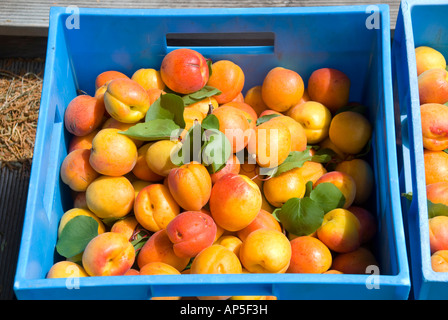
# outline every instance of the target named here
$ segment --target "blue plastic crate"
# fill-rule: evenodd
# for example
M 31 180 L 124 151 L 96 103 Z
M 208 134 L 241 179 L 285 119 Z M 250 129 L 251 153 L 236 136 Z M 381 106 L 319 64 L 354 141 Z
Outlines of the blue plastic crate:
M 397 109 L 397 133 L 402 137 L 398 146 L 400 189 L 402 193 L 412 192 L 412 202 L 402 197 L 402 208 L 408 245 L 412 286 L 412 298 L 419 299 L 448 299 L 448 273 L 435 273 L 431 267 L 429 237 L 428 212 L 426 192 L 425 174 L 420 108 L 415 52 L 415 48 L 422 45 L 433 47 L 448 57 L 448 42 L 446 17 L 448 13 L 448 1 L 401 1 L 392 48 L 393 60 L 394 87 L 399 105 Z
M 390 43 L 389 7 L 385 5 L 372 6 L 321 7 L 317 8 L 189 9 L 126 10 L 106 9 L 79 9 L 79 28 L 66 28 L 73 26 L 72 12 L 63 8 L 51 8 L 47 58 L 41 104 L 23 233 L 14 288 L 18 299 L 145 299 L 161 296 L 275 295 L 278 299 L 408 299 L 410 282 L 400 202 L 393 107 Z M 371 160 L 376 182 L 372 211 L 376 213 L 379 222 L 376 253 L 382 271 L 379 276 L 338 274 L 262 274 L 91 277 L 79 279 L 79 289 L 68 289 L 66 279 L 45 279 L 46 274 L 57 258 L 55 251 L 58 223 L 61 215 L 73 205 L 68 190 L 59 177 L 59 167 L 66 154 L 70 136 L 65 130 L 62 122 L 65 108 L 80 89 L 93 95 L 95 77 L 104 70 L 114 69 L 130 75 L 140 67 L 158 67 L 167 52 L 176 48 L 167 44 L 167 39 L 180 34 L 212 34 L 217 37 L 242 37 L 247 44 L 223 47 L 202 45 L 194 48 L 212 60 L 227 59 L 237 62 L 246 74 L 245 91 L 253 85 L 258 85 L 271 68 L 278 66 L 294 69 L 307 81 L 312 71 L 321 67 L 332 67 L 344 70 L 352 80 L 351 99 L 369 106 L 373 130 Z M 379 287 L 370 288 L 371 281 Z M 253 42 L 254 37 L 263 40 Z

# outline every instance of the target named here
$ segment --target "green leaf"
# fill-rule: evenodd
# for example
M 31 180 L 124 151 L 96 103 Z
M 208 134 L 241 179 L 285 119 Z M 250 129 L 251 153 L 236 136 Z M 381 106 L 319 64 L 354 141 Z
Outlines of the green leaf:
M 315 201 L 307 197 L 302 198 L 290 198 L 276 213 L 276 215 L 283 226 L 287 231 L 297 236 L 302 236 L 311 234 L 321 226 L 324 215 L 324 210 Z
M 187 106 L 213 96 L 221 94 L 222 92 L 218 89 L 214 87 L 210 86 L 204 86 L 204 87 L 197 91 L 193 93 L 186 95 L 183 96 L 182 99 L 185 106 Z
M 209 71 L 209 78 L 212 74 L 212 67 L 213 61 L 211 59 L 207 58 L 206 60 Z
M 407 193 L 402 193 L 401 195 L 410 201 L 412 201 L 413 193 L 411 192 Z
M 154 141 L 158 140 L 176 138 L 180 135 L 181 131 L 179 126 L 173 120 L 169 119 L 154 119 L 143 123 L 139 123 L 131 127 L 126 131 L 120 131 L 119 133 L 126 135 L 135 139 L 146 141 Z
M 336 157 L 336 154 L 332 149 L 328 148 L 319 148 L 311 158 L 311 161 L 321 163 L 327 163 L 329 162 Z
M 448 206 L 445 205 L 441 203 L 434 203 L 429 200 L 427 200 L 428 212 L 428 218 L 432 218 L 436 216 L 448 216 Z
M 307 181 L 305 187 L 305 192 L 304 197 L 309 197 L 311 192 L 313 189 L 313 182 L 311 181 Z
M 448 153 L 448 148 L 446 149 L 442 150 L 446 153 Z
M 167 93 L 162 95 L 151 105 L 146 114 L 145 118 L 145 122 L 158 119 L 167 119 L 172 120 L 181 128 L 185 128 L 185 123 L 183 114 L 184 110 L 184 103 L 181 97 L 176 94 L 172 93 Z
M 64 257 L 69 258 L 74 256 L 84 251 L 84 250 L 87 245 L 92 239 L 98 235 L 98 222 L 94 218 L 87 216 L 79 215 L 67 222 L 62 231 L 58 239 L 56 247 L 57 252 Z
M 182 146 L 179 151 L 177 155 L 171 157 L 171 159 L 174 164 L 178 166 L 194 161 L 197 162 L 201 162 L 202 138 L 203 130 L 200 123 L 196 121 L 188 131 L 184 137 L 182 142 Z
M 256 126 L 260 125 L 265 122 L 269 121 L 271 119 L 282 115 L 276 114 L 268 114 L 270 115 L 265 115 L 257 119 L 256 124 Z
M 323 209 L 325 213 L 337 208 L 342 208 L 344 204 L 346 199 L 342 193 L 334 184 L 327 182 L 318 184 L 310 193 L 310 198 L 316 202 Z
M 232 154 L 232 151 L 230 142 L 226 136 L 223 133 L 216 129 L 210 129 L 205 131 L 204 132 L 204 142 L 202 150 L 202 163 L 210 169 L 211 173 L 215 173 L 222 169 Z
M 213 114 L 210 114 L 206 116 L 201 123 L 202 128 L 203 128 L 206 130 L 219 130 L 219 121 L 217 117 Z
M 276 171 L 272 173 L 274 177 L 279 175 L 292 169 L 302 167 L 305 162 L 307 161 L 311 161 L 312 157 L 309 152 L 310 147 L 308 147 L 303 151 L 294 151 L 290 152 L 288 156 L 283 163 L 282 163 L 278 166 Z

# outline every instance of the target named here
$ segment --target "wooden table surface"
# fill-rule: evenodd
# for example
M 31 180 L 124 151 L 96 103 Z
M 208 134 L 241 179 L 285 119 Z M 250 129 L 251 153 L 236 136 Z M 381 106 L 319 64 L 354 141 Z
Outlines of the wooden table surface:
M 117 0 L 2 0 L 0 3 L 0 35 L 29 36 L 46 36 L 48 28 L 49 16 L 49 10 L 51 6 L 60 6 L 65 7 L 69 6 L 107 8 L 208 8 L 219 7 L 224 8 L 234 7 L 239 8 L 262 7 L 301 7 L 324 6 L 358 5 L 381 4 L 388 4 L 390 7 L 391 29 L 395 28 L 395 22 L 399 7 L 400 1 L 396 0 L 385 1 L 349 0 L 342 1 L 334 0 L 314 0 L 310 1 L 300 0 L 231 0 L 224 1 L 204 0 L 189 1 L 185 0 L 135 0 L 131 1 Z

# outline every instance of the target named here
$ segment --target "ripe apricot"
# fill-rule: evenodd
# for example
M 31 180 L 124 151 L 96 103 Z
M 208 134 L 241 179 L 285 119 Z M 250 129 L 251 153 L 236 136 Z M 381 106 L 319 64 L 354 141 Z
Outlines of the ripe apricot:
M 64 124 L 67 131 L 76 136 L 84 136 L 95 130 L 101 125 L 105 111 L 104 104 L 102 104 L 94 97 L 87 95 L 79 95 L 70 101 L 64 113 Z
M 444 105 L 435 103 L 428 103 L 420 106 L 421 122 L 422 129 L 423 145 L 425 149 L 436 151 L 440 151 L 448 148 L 448 107 Z
M 166 186 L 162 184 L 151 184 L 140 191 L 137 196 L 134 203 L 134 207 L 133 207 L 135 216 L 139 223 L 146 229 L 153 232 L 157 232 L 158 230 L 166 228 L 170 221 L 176 217 L 180 212 L 180 208 Z
M 330 110 L 320 103 L 315 101 L 309 101 L 297 105 L 292 108 L 288 111 L 288 115 L 303 126 L 306 136 L 308 144 L 315 144 L 319 143 L 327 137 L 328 135 L 330 124 L 332 117 Z
M 418 88 L 419 94 L 420 104 L 433 103 L 445 104 L 448 100 L 448 72 L 444 69 L 434 68 L 425 71 L 418 76 Z
M 225 104 L 221 105 L 221 107 L 227 106 L 231 106 L 236 108 L 244 112 L 246 116 L 246 118 L 249 122 L 249 126 L 252 128 L 256 126 L 256 123 L 258 116 L 254 109 L 248 104 L 244 102 L 238 101 L 232 101 Z
M 255 157 L 255 161 L 260 167 L 267 168 L 272 168 L 281 164 L 288 156 L 291 150 L 291 134 L 288 128 L 276 122 L 270 121 L 276 119 L 274 118 L 257 126 L 253 131 L 249 139 L 247 148 L 249 153 Z
M 431 256 L 431 263 L 432 269 L 436 272 L 448 272 L 448 250 L 441 250 L 434 252 Z
M 189 94 L 197 91 L 204 87 L 209 79 L 209 69 L 205 57 L 197 51 L 186 48 L 181 48 L 172 51 L 165 55 L 161 64 L 160 73 L 162 80 L 166 85 L 167 87 L 176 92 L 182 94 Z
M 330 250 L 323 242 L 316 238 L 311 236 L 301 236 L 291 240 L 291 248 L 292 252 L 290 264 L 286 272 L 289 273 L 323 273 L 329 270 L 332 264 L 332 256 Z
M 213 218 L 217 224 L 226 230 L 231 231 L 237 231 L 242 229 L 249 225 L 254 220 L 261 208 L 262 202 L 262 197 L 259 187 L 251 180 L 246 176 L 229 173 L 221 178 L 213 185 L 209 203 L 209 207 Z
M 139 252 L 137 259 L 137 263 L 140 269 L 147 264 L 153 262 L 162 262 L 167 264 L 175 268 L 179 271 L 183 271 L 190 261 L 189 257 L 183 258 L 176 255 L 173 248 L 173 244 L 170 240 L 166 231 L 166 229 L 161 229 L 150 236 L 148 240 L 143 246 Z
M 303 180 L 306 185 L 306 182 L 310 181 L 314 184 L 320 177 L 326 173 L 327 173 L 327 171 L 323 165 L 323 164 L 317 162 L 311 161 L 307 161 L 303 163 L 303 165 L 297 170 L 297 174 L 302 176 Z
M 349 77 L 342 71 L 332 68 L 321 68 L 314 71 L 309 78 L 307 90 L 311 100 L 321 103 L 330 110 L 332 114 L 348 103 L 350 92 L 350 85 L 351 85 Z
M 448 182 L 448 154 L 443 151 L 433 151 L 424 149 L 424 153 L 425 175 L 426 186 L 434 183 L 443 181 Z
M 246 94 L 244 98 L 244 102 L 248 104 L 254 109 L 257 114 L 257 116 L 260 116 L 262 112 L 269 108 L 268 107 L 264 102 L 261 95 L 261 85 L 260 85 L 250 88 L 246 93 Z
M 153 143 L 148 149 L 146 153 L 146 160 L 149 167 L 153 172 L 159 175 L 164 177 L 168 176 L 170 170 L 178 166 L 172 162 L 172 159 L 177 153 L 181 148 L 182 144 L 178 141 L 164 140 L 160 140 Z
M 356 186 L 356 192 L 354 202 L 356 204 L 362 204 L 366 202 L 369 198 L 372 193 L 373 188 L 374 184 L 374 180 L 373 171 L 371 166 L 366 160 L 357 158 L 359 159 L 355 159 L 343 161 L 337 164 L 335 170 L 341 172 L 345 173 L 352 177 L 355 182 Z
M 68 154 L 64 159 L 61 165 L 60 172 L 61 180 L 71 188 L 71 190 L 80 192 L 86 190 L 90 183 L 96 179 L 100 174 L 90 165 L 89 160 L 91 152 L 89 149 L 76 149 Z
M 244 86 L 245 80 L 245 75 L 241 67 L 235 63 L 229 60 L 218 60 L 211 65 L 212 73 L 208 80 L 207 85 L 216 88 L 221 91 L 221 94 L 214 96 L 218 103 L 221 105 L 231 101 L 241 92 Z
M 265 103 L 269 108 L 279 112 L 284 112 L 296 105 L 302 97 L 304 92 L 304 83 L 302 78 L 298 73 L 293 70 L 281 67 L 275 67 L 268 72 L 263 81 L 261 90 L 262 98 Z
M 346 111 L 336 114 L 331 121 L 329 131 L 329 138 L 341 151 L 350 154 L 357 154 L 361 152 L 371 138 L 372 132 L 372 127 L 368 119 L 359 113 L 350 111 Z
M 188 210 L 197 211 L 204 207 L 209 200 L 212 188 L 212 183 L 210 175 L 205 166 L 199 163 L 192 162 L 182 165 L 181 167 L 172 169 L 169 174 L 167 179 L 170 192 L 175 200 L 183 209 Z
M 138 154 L 137 161 L 133 169 L 132 168 L 132 173 L 139 179 L 144 181 L 155 182 L 160 181 L 164 178 L 163 177 L 153 172 L 148 165 L 146 159 L 146 155 L 147 151 L 152 144 L 153 143 L 147 143 L 138 148 Z
M 427 199 L 433 203 L 439 203 L 448 206 L 448 181 L 443 181 L 427 185 L 426 188 Z
M 237 153 L 244 149 L 247 145 L 249 137 L 250 131 L 250 125 L 245 112 L 232 106 L 222 106 L 214 110 L 212 114 L 218 118 L 219 124 L 219 129 L 228 139 L 230 143 L 232 153 Z
M 304 196 L 306 189 L 305 185 L 306 183 L 303 178 L 298 172 L 298 168 L 294 168 L 294 169 L 284 172 L 277 176 L 269 179 L 264 182 L 263 187 L 263 193 L 270 204 L 276 207 L 281 207 L 285 202 L 291 198 L 301 198 Z
M 273 215 L 269 212 L 263 209 L 261 209 L 253 221 L 246 227 L 238 231 L 237 230 L 237 235 L 243 242 L 250 233 L 254 231 L 262 228 L 266 228 L 276 230 L 282 232 L 282 228 L 280 224 Z
M 115 79 L 122 78 L 129 79 L 129 77 L 125 74 L 121 72 L 113 70 L 109 70 L 101 73 L 96 77 L 95 82 L 95 86 L 96 90 L 104 85 L 110 81 Z
M 290 117 L 285 115 L 281 115 L 283 116 L 276 117 L 269 120 L 273 125 L 277 122 L 279 126 L 284 126 L 288 128 L 290 132 L 291 138 L 291 151 L 303 151 L 306 149 L 308 142 L 307 136 L 305 130 L 301 124 Z
M 117 177 L 107 176 L 100 176 L 89 185 L 86 191 L 86 201 L 89 209 L 100 218 L 120 218 L 125 216 L 132 210 L 135 197 L 134 189 L 130 181 L 126 178 L 122 176 Z
M 337 254 L 333 260 L 332 268 L 341 272 L 344 274 L 364 274 L 369 273 L 367 268 L 370 266 L 379 266 L 377 261 L 374 255 L 370 250 L 365 247 L 359 247 L 359 248 L 350 252 L 343 253 Z
M 134 142 L 128 137 L 119 133 L 120 129 L 109 128 L 99 130 L 92 142 L 92 147 L 89 161 L 92 167 L 100 174 L 112 176 L 121 176 L 131 172 L 137 162 L 138 154 L 137 148 Z
M 234 252 L 223 246 L 217 244 L 213 244 L 200 252 L 194 259 L 191 266 L 191 274 L 237 274 L 242 272 L 242 267 L 240 261 Z
M 446 68 L 446 62 L 445 58 L 441 52 L 433 48 L 426 46 L 420 46 L 415 49 L 415 54 L 417 70 L 417 75 L 419 75 L 425 71 L 431 69 L 435 68 L 444 69 Z

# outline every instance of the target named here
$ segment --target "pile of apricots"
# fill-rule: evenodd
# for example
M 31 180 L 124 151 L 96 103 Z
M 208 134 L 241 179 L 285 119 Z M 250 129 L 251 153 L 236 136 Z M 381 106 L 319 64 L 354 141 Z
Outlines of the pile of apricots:
M 61 218 L 58 234 L 61 239 L 58 253 L 65 253 L 65 257 L 50 268 L 47 278 L 69 277 L 68 270 L 76 270 L 78 276 L 181 274 L 289 273 L 365 274 L 368 266 L 379 266 L 375 254 L 374 238 L 377 232 L 377 221 L 371 205 L 375 182 L 373 169 L 366 159 L 373 129 L 365 106 L 350 100 L 350 79 L 343 71 L 325 67 L 315 70 L 306 83 L 296 71 L 279 66 L 268 71 L 259 85 L 243 90 L 247 75 L 237 61 L 223 60 L 211 61 L 195 50 L 178 49 L 168 53 L 157 68 L 141 68 L 130 76 L 114 70 L 105 71 L 96 77 L 94 97 L 85 94 L 75 97 L 67 106 L 64 119 L 65 128 L 70 134 L 68 152 L 60 168 L 61 180 L 72 190 L 73 206 Z M 176 163 L 172 155 L 180 150 L 194 127 L 200 124 L 209 129 L 211 123 L 222 133 L 230 150 L 223 165 L 213 168 L 199 161 Z M 94 231 L 91 239 L 76 250 L 69 249 L 69 234 L 86 234 L 87 231 L 69 232 L 69 223 L 74 228 L 76 218 L 78 226 L 87 225 Z M 317 200 L 318 191 L 330 190 L 319 185 L 330 185 L 342 200 L 331 208 Z M 154 134 L 160 122 L 180 129 L 180 134 L 170 138 L 165 134 Z M 175 101 L 179 97 L 188 102 L 181 106 L 182 115 L 180 120 L 173 105 L 161 104 L 160 100 Z M 316 214 L 311 225 L 302 216 Z M 303 212 L 311 201 L 313 210 Z M 137 129 L 140 135 L 125 134 Z
M 415 49 L 417 68 L 422 135 L 424 151 L 425 179 L 429 212 L 430 246 L 432 269 L 437 272 L 448 272 L 448 105 L 448 76 L 446 60 L 442 53 L 432 47 L 420 46 Z

